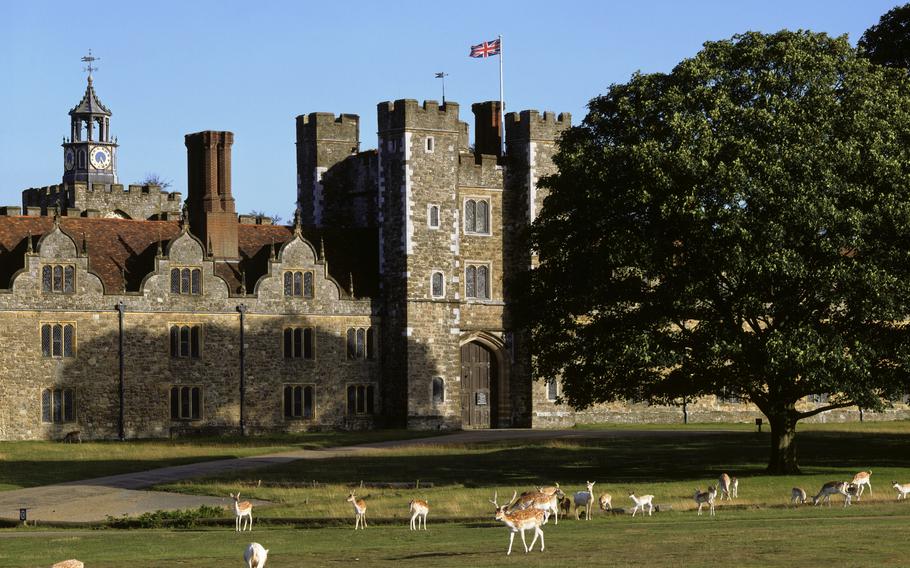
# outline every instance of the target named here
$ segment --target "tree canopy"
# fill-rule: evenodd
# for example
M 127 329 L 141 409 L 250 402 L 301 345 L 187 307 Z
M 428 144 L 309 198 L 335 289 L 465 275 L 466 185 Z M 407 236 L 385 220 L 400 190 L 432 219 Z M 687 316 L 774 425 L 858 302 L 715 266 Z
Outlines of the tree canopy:
M 876 410 L 909 389 L 908 327 L 905 322 L 910 306 L 910 86 L 905 73 L 872 64 L 841 38 L 816 33 L 783 31 L 772 35 L 748 33 L 705 44 L 699 54 L 678 64 L 669 74 L 638 74 L 591 101 L 586 119 L 563 135 L 555 159 L 559 172 L 540 183 L 550 192 L 530 233 L 541 264 L 529 273 L 520 315 L 531 329 L 536 376 L 562 378 L 564 401 L 577 408 L 613 399 L 673 403 L 681 397 L 725 393 L 753 402 L 768 418 L 773 432 L 769 472 L 798 472 L 794 439 L 797 420 L 828 410 L 855 404 Z M 819 408 L 796 407 L 805 396 L 828 393 L 831 398 Z
M 884 14 L 880 19 L 879 23 L 866 30 L 858 43 L 861 52 L 873 62 L 882 65 L 906 69 L 910 69 L 910 3 L 896 7 Z

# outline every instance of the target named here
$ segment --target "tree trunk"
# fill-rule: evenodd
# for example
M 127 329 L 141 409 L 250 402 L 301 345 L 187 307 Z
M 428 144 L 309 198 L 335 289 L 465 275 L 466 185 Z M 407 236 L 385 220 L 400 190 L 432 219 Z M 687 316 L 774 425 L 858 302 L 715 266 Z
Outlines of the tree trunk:
M 768 473 L 774 475 L 785 475 L 801 473 L 798 465 L 795 440 L 798 417 L 794 403 L 790 403 L 773 413 L 767 413 L 771 429 L 771 452 L 770 459 L 767 469 Z

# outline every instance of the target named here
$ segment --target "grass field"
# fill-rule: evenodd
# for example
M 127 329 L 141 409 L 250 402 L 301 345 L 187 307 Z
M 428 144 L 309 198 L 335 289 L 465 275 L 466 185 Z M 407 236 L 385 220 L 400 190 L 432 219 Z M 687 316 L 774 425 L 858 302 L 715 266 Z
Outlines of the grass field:
M 252 539 L 271 549 L 268 568 L 339 565 L 464 567 L 483 566 L 740 566 L 906 566 L 905 535 L 910 518 L 910 501 L 896 501 L 891 479 L 910 483 L 910 422 L 807 426 L 800 430 L 799 451 L 804 476 L 772 477 L 763 474 L 769 441 L 768 434 L 740 428 L 706 430 L 693 427 L 642 429 L 609 428 L 597 440 L 569 439 L 526 444 L 505 442 L 467 446 L 417 446 L 377 451 L 353 457 L 307 460 L 234 476 L 189 481 L 160 488 L 192 493 L 222 495 L 241 489 L 245 497 L 269 500 L 273 504 L 256 508 L 254 532 L 240 535 L 225 526 L 188 530 L 62 530 L 18 529 L 0 530 L 0 566 L 15 568 L 48 565 L 63 558 L 80 557 L 90 568 L 162 566 L 211 567 L 241 565 L 242 550 Z M 629 507 L 628 490 L 656 495 L 655 502 L 671 509 L 642 519 L 596 512 L 593 521 L 562 520 L 545 526 L 546 551 L 525 556 L 518 537 L 511 557 L 505 557 L 509 531 L 493 521 L 489 498 L 498 490 L 501 503 L 515 491 L 558 480 L 567 491 L 579 490 L 587 479 L 597 482 L 594 493 L 611 492 L 615 507 Z M 874 492 L 846 510 L 838 500 L 832 507 L 788 506 L 790 487 L 801 486 L 813 495 L 824 481 L 849 478 L 860 469 L 871 469 Z M 740 477 L 740 497 L 734 506 L 719 502 L 715 519 L 694 514 L 693 488 L 705 488 L 723 470 Z M 422 482 L 421 490 L 363 487 L 357 494 L 367 499 L 370 528 L 354 533 L 351 506 L 344 501 L 350 487 L 369 482 Z M 417 496 L 430 500 L 428 531 L 417 535 L 407 530 L 407 500 Z M 237 452 L 254 449 L 239 445 Z
M 321 449 L 326 447 L 422 437 L 430 433 L 399 430 L 356 432 L 328 432 L 244 438 L 233 437 L 201 438 L 179 438 L 171 440 L 138 440 L 127 443 L 115 442 L 90 442 L 79 444 L 62 444 L 58 442 L 0 442 L 0 491 L 158 468 L 202 461 L 233 458 L 302 449 Z

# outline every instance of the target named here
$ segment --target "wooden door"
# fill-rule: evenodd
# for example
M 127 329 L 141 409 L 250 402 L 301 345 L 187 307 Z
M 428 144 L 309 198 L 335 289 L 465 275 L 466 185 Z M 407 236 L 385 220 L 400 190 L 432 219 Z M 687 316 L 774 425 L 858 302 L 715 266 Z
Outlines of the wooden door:
M 491 428 L 491 410 L 494 406 L 492 389 L 491 370 L 492 357 L 490 351 L 476 343 L 468 343 L 461 348 L 462 382 L 462 420 L 464 428 Z

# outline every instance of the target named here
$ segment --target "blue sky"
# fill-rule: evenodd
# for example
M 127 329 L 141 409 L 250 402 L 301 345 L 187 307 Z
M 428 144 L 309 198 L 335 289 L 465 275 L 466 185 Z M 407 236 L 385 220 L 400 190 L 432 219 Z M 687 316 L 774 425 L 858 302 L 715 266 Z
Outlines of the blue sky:
M 704 41 L 722 39 L 747 30 L 811 29 L 835 35 L 848 34 L 853 43 L 897 0 L 635 1 L 485 2 L 296 2 L 180 1 L 80 3 L 32 0 L 27 2 L 3 2 L 0 20 L 0 69 L 6 78 L 0 93 L 0 205 L 20 205 L 23 188 L 59 183 L 63 172 L 62 136 L 69 134 L 68 110 L 79 101 L 86 85 L 81 58 L 91 48 L 100 59 L 95 77 L 96 92 L 112 112 L 111 132 L 119 138 L 119 181 L 134 183 L 152 171 L 173 182 L 173 190 L 186 192 L 185 134 L 208 129 L 234 131 L 233 190 L 239 213 L 257 209 L 291 219 L 296 189 L 294 116 L 316 111 L 360 114 L 362 150 L 376 146 L 376 104 L 401 98 L 440 99 L 440 84 L 433 72 L 446 71 L 446 99 L 460 103 L 462 120 L 473 123 L 470 103 L 498 98 L 498 61 L 469 59 L 469 45 L 503 35 L 506 110 L 534 109 L 572 112 L 575 124 L 583 117 L 587 101 L 636 72 L 669 71 L 677 62 L 696 53 Z

